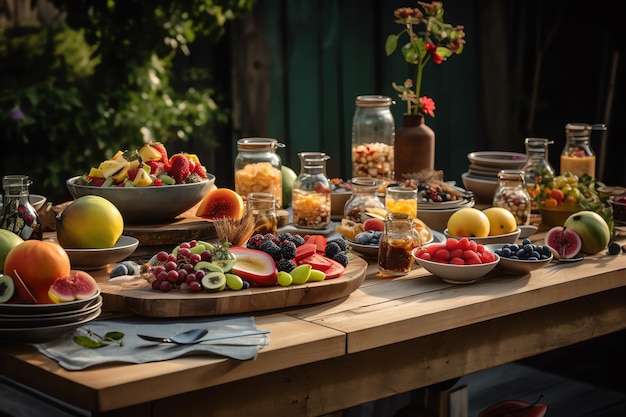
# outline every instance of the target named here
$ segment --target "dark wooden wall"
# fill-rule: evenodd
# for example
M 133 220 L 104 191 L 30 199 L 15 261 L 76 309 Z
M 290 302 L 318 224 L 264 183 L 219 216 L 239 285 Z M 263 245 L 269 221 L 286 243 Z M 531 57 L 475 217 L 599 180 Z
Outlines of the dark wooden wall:
M 467 43 L 464 53 L 438 65 L 430 63 L 426 69 L 422 93 L 434 99 L 437 106 L 436 117 L 426 119 L 436 134 L 436 168 L 444 171 L 445 179 L 460 182 L 468 164 L 466 156 L 470 151 L 493 149 L 524 152 L 523 141 L 528 135 L 555 139 L 549 158 L 558 169 L 558 156 L 564 144 L 564 127 L 567 122 L 609 123 L 607 165 L 614 156 L 614 149 L 624 129 L 620 116 L 623 100 L 621 77 L 617 77 L 617 86 L 609 82 L 612 59 L 622 46 L 616 43 L 615 6 L 607 0 L 601 0 L 597 8 L 605 19 L 593 19 L 591 10 L 573 8 L 561 0 L 517 0 L 506 2 L 495 0 L 448 0 L 444 2 L 446 22 L 465 25 Z M 250 136 L 274 137 L 287 145 L 279 153 L 285 164 L 299 171 L 298 152 L 321 150 L 329 153 L 328 176 L 350 178 L 351 126 L 356 95 L 381 94 L 396 98 L 390 83 L 403 81 L 410 74 L 399 53 L 387 58 L 384 51 L 384 43 L 388 33 L 399 32 L 400 26 L 393 22 L 393 10 L 417 3 L 395 0 L 259 0 L 252 15 L 232 27 L 232 74 L 234 123 L 230 151 L 234 159 L 236 138 Z M 613 183 L 624 183 L 626 168 L 614 164 L 606 176 Z M 398 126 L 406 106 L 400 101 L 391 108 Z M 594 146 L 599 155 L 602 145 L 598 141 Z M 612 96 L 612 113 L 608 102 Z

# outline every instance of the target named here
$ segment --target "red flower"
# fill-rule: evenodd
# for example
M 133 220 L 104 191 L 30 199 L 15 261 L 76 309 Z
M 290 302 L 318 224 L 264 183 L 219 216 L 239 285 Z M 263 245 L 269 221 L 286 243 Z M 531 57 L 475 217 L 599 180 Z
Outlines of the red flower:
M 434 110 L 436 109 L 435 104 L 435 103 L 432 99 L 425 96 L 423 96 L 419 98 L 420 104 L 421 111 L 428 115 L 432 117 L 434 117 Z

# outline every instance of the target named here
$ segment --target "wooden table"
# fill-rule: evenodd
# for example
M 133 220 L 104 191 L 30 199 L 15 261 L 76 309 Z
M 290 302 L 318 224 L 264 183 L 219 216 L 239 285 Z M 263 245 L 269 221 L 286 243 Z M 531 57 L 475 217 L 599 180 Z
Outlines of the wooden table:
M 402 278 L 384 279 L 377 277 L 375 265 L 370 264 L 365 282 L 349 296 L 338 300 L 304 307 L 254 313 L 258 327 L 272 331 L 270 344 L 252 361 L 239 361 L 199 356 L 149 364 L 104 366 L 77 372 L 67 371 L 28 345 L 0 345 L 0 373 L 22 383 L 100 416 L 259 416 L 320 416 L 363 403 L 409 391 L 590 339 L 626 328 L 626 254 L 611 256 L 601 253 L 578 263 L 552 265 L 524 276 L 493 274 L 471 285 L 449 285 L 419 268 Z

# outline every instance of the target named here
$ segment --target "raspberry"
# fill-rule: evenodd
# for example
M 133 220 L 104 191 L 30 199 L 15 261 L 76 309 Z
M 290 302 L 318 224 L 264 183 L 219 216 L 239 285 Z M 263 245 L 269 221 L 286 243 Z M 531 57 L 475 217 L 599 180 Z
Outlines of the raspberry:
M 327 244 L 325 248 L 325 256 L 332 259 L 339 253 L 342 252 L 341 248 L 337 242 L 331 242 Z
M 296 267 L 295 261 L 286 259 L 282 259 L 276 262 L 277 271 L 281 271 L 290 272 Z
M 344 251 L 337 253 L 332 259 L 336 261 L 345 267 L 348 265 L 349 260 Z
M 288 260 L 293 259 L 296 255 L 296 244 L 288 240 L 282 240 L 279 246 L 282 257 L 283 258 Z

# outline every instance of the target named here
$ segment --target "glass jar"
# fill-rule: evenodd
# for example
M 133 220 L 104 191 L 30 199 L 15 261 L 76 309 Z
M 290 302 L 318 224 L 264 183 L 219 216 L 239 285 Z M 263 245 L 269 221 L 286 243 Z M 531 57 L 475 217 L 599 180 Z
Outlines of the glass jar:
M 264 234 L 268 233 L 277 234 L 278 220 L 276 212 L 276 200 L 273 194 L 259 192 L 249 193 L 246 200 L 247 209 L 255 220 L 255 224 L 254 233 Z
M 235 191 L 243 197 L 253 192 L 265 192 L 274 195 L 278 207 L 282 207 L 282 164 L 280 156 L 276 153 L 277 148 L 286 146 L 274 139 L 266 138 L 244 138 L 237 141 L 238 154 L 235 159 L 234 169 Z
M 371 217 L 367 215 L 368 210 L 377 209 L 383 211 L 385 210 L 385 204 L 377 197 L 378 187 L 382 184 L 383 180 L 366 177 L 355 177 L 351 179 L 352 189 L 352 195 L 346 203 L 344 207 L 343 218 L 351 220 L 357 223 L 362 223 Z
M 364 95 L 356 97 L 356 110 L 353 118 L 352 133 L 352 171 L 353 177 L 368 177 L 381 179 L 394 177 L 394 155 L 395 123 L 390 108 L 392 101 L 389 97 L 377 95 Z
M 545 138 L 526 138 L 525 141 L 527 159 L 522 169 L 524 172 L 524 180 L 528 189 L 529 194 L 532 200 L 531 209 L 531 214 L 540 215 L 539 200 L 541 189 L 541 184 L 547 184 L 553 179 L 555 172 L 548 159 L 548 146 L 555 142 Z
M 28 176 L 22 175 L 9 175 L 3 177 L 3 186 L 5 193 L 3 200 L 2 220 L 0 224 L 0 228 L 13 232 L 25 240 L 34 239 L 41 240 L 43 232 L 39 217 L 36 211 L 29 201 L 29 187 L 32 183 Z
M 386 188 L 385 203 L 386 211 L 389 213 L 405 213 L 411 218 L 417 218 L 418 207 L 417 200 L 417 189 L 412 187 L 403 185 L 399 183 L 401 185 L 395 185 L 391 184 Z
M 517 225 L 527 225 L 530 223 L 531 207 L 531 198 L 525 183 L 524 176 L 524 171 L 520 170 L 501 170 L 498 174 L 498 185 L 494 193 L 493 204 L 494 207 L 501 207 L 507 209 L 514 215 Z
M 596 172 L 596 156 L 591 146 L 590 135 L 592 128 L 590 124 L 574 123 L 569 123 L 565 126 L 566 138 L 566 143 L 560 157 L 560 176 L 568 172 L 581 178 L 584 174 L 588 174 L 591 178 L 595 178 Z
M 293 225 L 298 228 L 313 229 L 325 229 L 330 224 L 331 218 L 331 198 L 330 183 L 326 175 L 326 162 L 329 158 L 324 152 L 302 152 L 298 154 L 301 162 L 301 172 L 295 180 L 293 184 L 292 195 L 292 205 Z
M 421 238 L 418 231 L 414 228 L 412 218 L 404 213 L 388 213 L 386 216 L 384 230 L 379 243 L 378 264 L 378 271 L 384 275 L 398 276 L 407 274 L 412 268 L 414 261 L 412 250 L 416 247 L 421 246 Z

